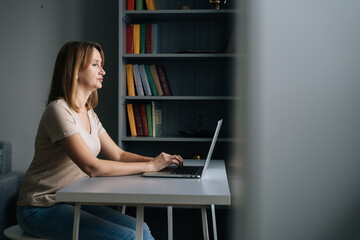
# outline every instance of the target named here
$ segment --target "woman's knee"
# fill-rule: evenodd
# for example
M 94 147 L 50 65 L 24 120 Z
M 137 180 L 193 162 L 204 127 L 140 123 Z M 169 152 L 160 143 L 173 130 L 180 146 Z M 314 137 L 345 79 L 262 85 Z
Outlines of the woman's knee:
M 144 239 L 154 239 L 152 236 L 150 229 L 147 223 L 144 222 L 143 227 L 143 231 Z
M 144 231 L 149 232 L 150 232 L 150 229 L 147 223 L 145 221 L 143 224 L 143 231 L 146 232 Z

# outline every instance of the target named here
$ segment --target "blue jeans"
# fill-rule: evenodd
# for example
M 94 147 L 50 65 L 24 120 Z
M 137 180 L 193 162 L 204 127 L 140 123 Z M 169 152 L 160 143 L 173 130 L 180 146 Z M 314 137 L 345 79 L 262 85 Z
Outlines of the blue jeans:
M 74 206 L 66 203 L 63 203 L 48 207 L 19 206 L 17 209 L 17 215 L 18 223 L 24 231 L 31 235 L 43 238 L 64 240 L 65 239 L 72 239 L 74 215 Z M 130 216 L 122 214 L 118 211 L 105 206 L 85 205 L 81 205 L 81 210 L 79 230 L 79 239 L 90 240 L 96 240 L 100 239 L 104 240 L 127 239 L 125 240 L 135 239 L 136 219 Z M 143 237 L 147 240 L 154 239 L 151 234 L 148 225 L 144 222 Z

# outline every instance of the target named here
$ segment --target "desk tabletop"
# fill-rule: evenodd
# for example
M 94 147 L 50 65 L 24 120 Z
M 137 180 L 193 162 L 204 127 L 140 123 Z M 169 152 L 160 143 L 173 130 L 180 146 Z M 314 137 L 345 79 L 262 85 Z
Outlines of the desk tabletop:
M 86 204 L 119 204 L 170 205 L 208 205 L 212 204 L 219 205 L 230 205 L 230 193 L 224 160 L 212 160 L 204 176 L 200 179 L 162 178 L 152 178 L 139 175 L 107 177 L 83 178 L 67 186 L 56 192 L 56 200 L 60 202 L 76 202 Z M 183 165 L 204 165 L 204 160 L 185 160 Z

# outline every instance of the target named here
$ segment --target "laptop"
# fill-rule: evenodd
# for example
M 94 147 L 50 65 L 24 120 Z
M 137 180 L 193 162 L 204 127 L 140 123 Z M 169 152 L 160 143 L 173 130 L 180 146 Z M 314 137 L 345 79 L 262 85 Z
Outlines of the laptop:
M 205 173 L 208 167 L 218 136 L 223 121 L 222 119 L 218 121 L 215 133 L 214 134 L 210 147 L 204 166 L 169 166 L 160 171 L 156 172 L 148 172 L 141 174 L 145 177 L 156 177 L 177 178 L 201 178 Z

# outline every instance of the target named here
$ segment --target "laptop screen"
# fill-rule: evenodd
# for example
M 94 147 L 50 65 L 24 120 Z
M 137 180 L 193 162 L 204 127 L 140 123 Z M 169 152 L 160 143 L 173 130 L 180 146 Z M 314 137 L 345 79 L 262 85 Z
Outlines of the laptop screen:
M 223 120 L 224 119 L 222 119 L 218 121 L 217 127 L 213 137 L 209 152 L 208 153 L 205 164 L 203 169 L 202 174 L 203 175 L 207 169 L 213 152 L 220 130 Z

